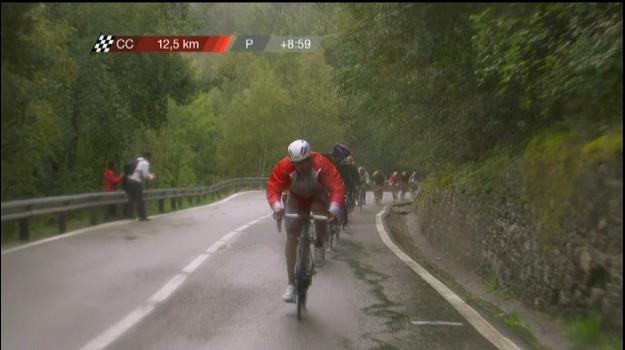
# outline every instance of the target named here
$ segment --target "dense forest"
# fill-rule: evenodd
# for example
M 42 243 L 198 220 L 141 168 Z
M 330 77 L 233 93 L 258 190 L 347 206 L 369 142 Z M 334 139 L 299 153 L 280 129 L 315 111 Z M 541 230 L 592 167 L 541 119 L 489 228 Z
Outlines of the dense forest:
M 622 339 L 622 262 L 623 12 L 622 3 L 529 3 L 457 4 L 399 3 L 327 4 L 45 3 L 1 4 L 1 94 L 2 108 L 1 201 L 102 190 L 104 167 L 111 161 L 121 170 L 124 163 L 144 150 L 152 153 L 151 168 L 157 175 L 150 188 L 202 186 L 233 177 L 267 176 L 293 139 L 306 138 L 318 152 L 328 152 L 336 142 L 350 146 L 357 164 L 388 174 L 395 170 L 417 171 L 422 185 L 413 209 L 421 215 L 423 231 L 481 273 L 526 302 L 550 313 L 564 311 L 584 317 L 599 311 L 603 325 Z M 320 50 L 305 53 L 145 54 L 89 54 L 96 38 L 102 33 L 118 35 L 317 35 L 323 38 Z
M 223 178 L 267 175 L 293 138 L 307 138 L 316 150 L 327 152 L 337 141 L 351 146 L 357 162 L 371 170 L 417 170 L 422 177 L 441 178 L 502 166 L 516 159 L 527 162 L 527 172 L 544 162 L 567 162 L 589 157 L 612 158 L 622 153 L 622 4 L 326 4 L 2 4 L 2 200 L 101 190 L 103 166 L 110 160 L 119 166 L 142 150 L 151 150 L 158 179 L 151 187 L 202 186 Z M 193 35 L 230 34 L 284 35 L 302 34 L 323 36 L 322 50 L 312 53 L 270 53 L 94 55 L 88 54 L 99 33 L 138 35 Z

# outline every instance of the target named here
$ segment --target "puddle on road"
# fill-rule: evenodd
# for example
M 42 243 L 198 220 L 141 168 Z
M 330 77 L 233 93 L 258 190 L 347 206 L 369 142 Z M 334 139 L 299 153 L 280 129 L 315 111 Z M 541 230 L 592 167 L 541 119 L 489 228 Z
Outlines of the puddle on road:
M 395 349 L 397 348 L 380 339 L 382 335 L 391 336 L 406 328 L 410 321 L 408 316 L 392 309 L 400 306 L 388 298 L 384 291 L 383 282 L 388 280 L 389 276 L 375 270 L 373 266 L 363 261 L 373 251 L 367 250 L 360 244 L 347 240 L 343 240 L 342 244 L 348 247 L 347 254 L 343 256 L 338 256 L 337 260 L 347 263 L 350 267 L 358 279 L 366 283 L 369 287 L 369 291 L 378 301 L 361 309 L 366 315 L 383 320 L 383 324 L 387 329 L 371 332 L 362 333 L 363 337 L 370 340 L 376 344 L 375 349 Z

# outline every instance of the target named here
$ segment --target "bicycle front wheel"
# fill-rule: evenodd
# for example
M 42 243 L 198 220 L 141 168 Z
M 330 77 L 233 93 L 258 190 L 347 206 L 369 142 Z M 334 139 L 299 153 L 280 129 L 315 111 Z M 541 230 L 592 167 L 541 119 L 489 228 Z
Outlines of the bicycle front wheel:
M 306 299 L 307 291 L 308 287 L 304 285 L 300 288 L 298 288 L 297 294 L 297 316 L 298 320 L 301 320 L 302 314 L 306 307 Z

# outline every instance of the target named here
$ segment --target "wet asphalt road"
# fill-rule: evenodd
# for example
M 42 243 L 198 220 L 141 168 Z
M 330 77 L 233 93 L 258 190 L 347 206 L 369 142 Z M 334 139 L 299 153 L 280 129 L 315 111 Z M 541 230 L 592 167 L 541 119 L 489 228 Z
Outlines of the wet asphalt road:
M 265 218 L 244 229 L 202 262 L 169 297 L 154 306 L 153 310 L 126 330 L 112 338 L 108 349 L 485 349 L 494 348 L 450 305 L 385 247 L 378 235 L 373 219 L 383 206 L 369 205 L 360 213 L 357 208 L 351 216 L 352 223 L 316 275 L 309 293 L 308 308 L 302 321 L 297 321 L 295 305 L 282 302 L 281 298 L 287 283 L 284 258 L 285 233 L 277 234 L 275 222 L 270 218 Z M 270 213 L 262 192 L 246 192 L 220 204 L 159 216 L 148 222 L 122 222 L 85 233 L 2 255 L 1 349 L 80 349 L 142 305 L 206 249 L 237 228 Z M 414 324 L 422 321 L 445 321 L 448 325 Z

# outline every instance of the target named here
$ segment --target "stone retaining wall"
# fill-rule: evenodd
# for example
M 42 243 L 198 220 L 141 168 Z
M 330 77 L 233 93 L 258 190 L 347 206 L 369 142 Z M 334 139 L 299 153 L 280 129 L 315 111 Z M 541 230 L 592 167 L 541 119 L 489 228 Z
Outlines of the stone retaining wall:
M 526 304 L 548 312 L 572 315 L 586 315 L 597 311 L 609 328 L 622 336 L 623 274 L 623 218 L 622 159 L 618 165 L 602 165 L 590 176 L 583 176 L 576 182 L 577 190 L 570 202 L 559 232 L 553 232 L 547 237 L 541 236 L 541 225 L 529 211 L 510 197 L 493 193 L 469 194 L 454 187 L 440 188 L 431 185 L 417 200 L 415 206 L 423 234 L 443 253 L 452 254 L 486 279 L 496 281 L 497 285 L 515 294 Z

